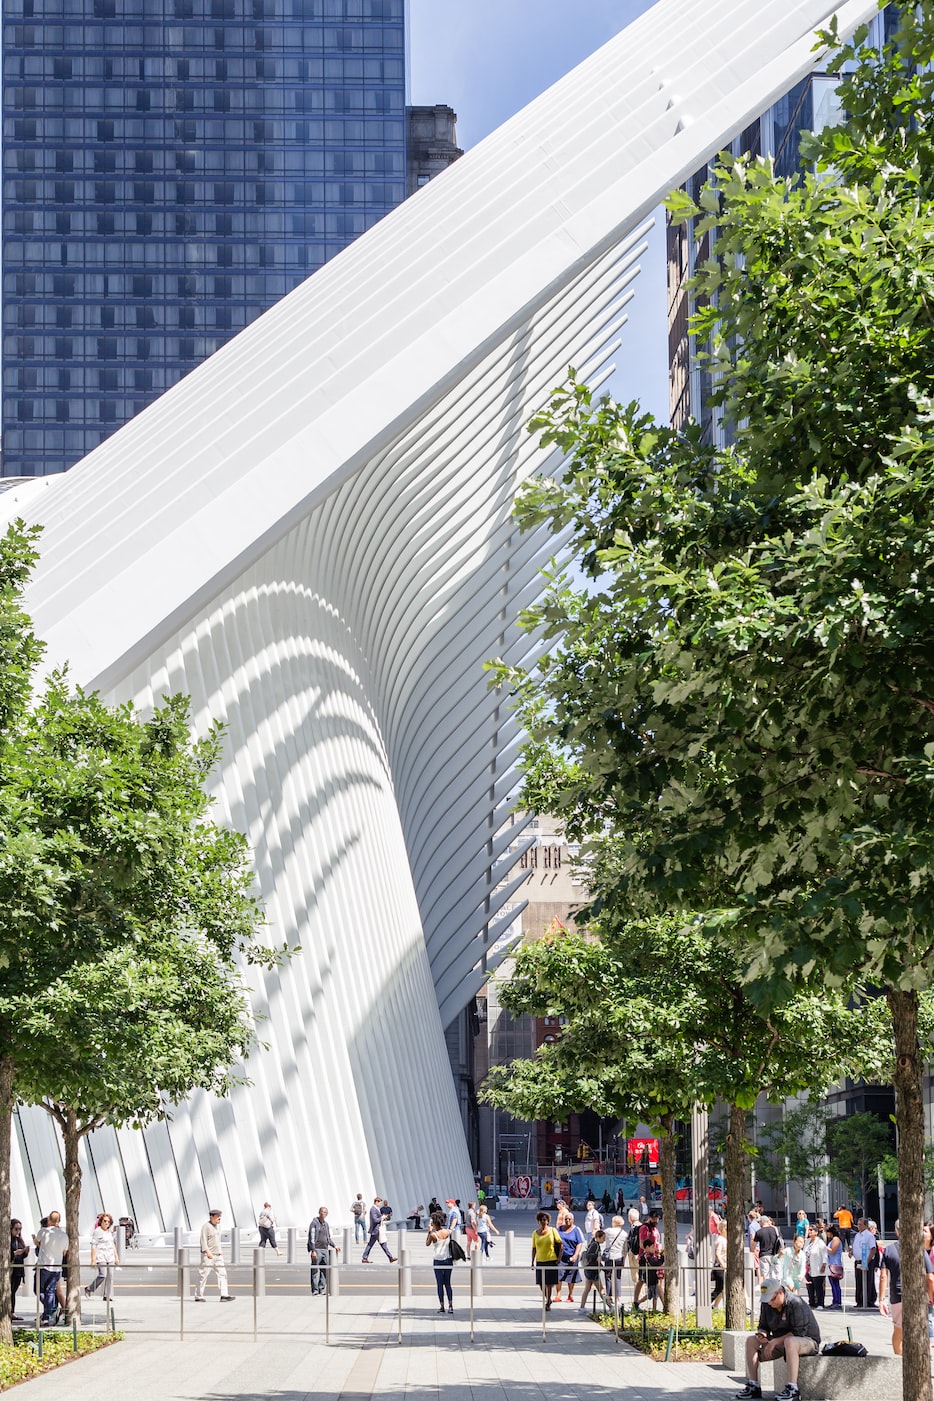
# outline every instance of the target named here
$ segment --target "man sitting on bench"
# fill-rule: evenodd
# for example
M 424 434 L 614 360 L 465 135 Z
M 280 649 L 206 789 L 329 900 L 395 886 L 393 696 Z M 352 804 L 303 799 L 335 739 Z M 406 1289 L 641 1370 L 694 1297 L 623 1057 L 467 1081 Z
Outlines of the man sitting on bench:
M 795 1294 L 787 1293 L 782 1281 L 770 1280 L 763 1290 L 757 1333 L 748 1338 L 746 1344 L 746 1386 L 737 1395 L 738 1401 L 762 1397 L 762 1392 L 758 1382 L 759 1363 L 784 1355 L 788 1374 L 788 1383 L 775 1401 L 796 1401 L 800 1395 L 797 1383 L 800 1357 L 817 1354 L 820 1342 L 820 1332 L 812 1310 L 806 1302 Z

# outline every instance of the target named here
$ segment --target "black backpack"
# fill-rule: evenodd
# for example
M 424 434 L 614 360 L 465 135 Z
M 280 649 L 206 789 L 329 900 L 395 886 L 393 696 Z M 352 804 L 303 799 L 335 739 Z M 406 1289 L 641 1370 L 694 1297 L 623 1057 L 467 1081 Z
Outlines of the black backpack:
M 640 1247 L 639 1235 L 640 1229 L 640 1223 L 637 1223 L 629 1229 L 627 1244 L 629 1253 L 633 1255 L 638 1255 Z
M 825 1343 L 822 1349 L 823 1354 L 829 1356 L 843 1356 L 864 1357 L 868 1355 L 867 1348 L 860 1343 L 849 1341 L 838 1341 L 831 1343 Z

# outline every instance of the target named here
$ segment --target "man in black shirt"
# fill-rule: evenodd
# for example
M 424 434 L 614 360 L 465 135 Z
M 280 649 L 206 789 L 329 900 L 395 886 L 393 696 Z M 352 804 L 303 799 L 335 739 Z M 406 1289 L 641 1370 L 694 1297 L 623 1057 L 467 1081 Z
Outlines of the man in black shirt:
M 762 1215 L 759 1221 L 759 1227 L 754 1240 L 755 1259 L 759 1270 L 760 1281 L 764 1284 L 767 1280 L 778 1278 L 781 1274 L 781 1237 L 771 1218 Z
M 895 1221 L 894 1228 L 896 1240 L 885 1245 L 881 1263 L 878 1298 L 880 1312 L 884 1315 L 890 1313 L 893 1326 L 893 1354 L 902 1355 L 902 1307 L 899 1220 Z M 929 1306 L 934 1302 L 934 1265 L 928 1252 L 922 1248 L 921 1252 L 925 1273 Z
M 798 1296 L 786 1292 L 781 1281 L 770 1280 L 763 1290 L 758 1329 L 746 1342 L 746 1386 L 737 1395 L 738 1401 L 763 1396 L 758 1381 L 759 1363 L 784 1354 L 789 1381 L 775 1401 L 797 1401 L 800 1395 L 797 1383 L 799 1358 L 818 1353 L 820 1333 L 815 1317 L 808 1304 Z

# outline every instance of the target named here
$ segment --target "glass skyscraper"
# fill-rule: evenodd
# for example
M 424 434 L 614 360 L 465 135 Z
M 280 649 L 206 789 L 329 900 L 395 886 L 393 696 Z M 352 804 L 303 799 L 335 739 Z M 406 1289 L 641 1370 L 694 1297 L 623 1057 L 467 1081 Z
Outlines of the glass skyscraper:
M 404 0 L 4 0 L 3 361 L 2 463 L 4 476 L 46 474 L 69 467 L 404 198 L 406 173 Z

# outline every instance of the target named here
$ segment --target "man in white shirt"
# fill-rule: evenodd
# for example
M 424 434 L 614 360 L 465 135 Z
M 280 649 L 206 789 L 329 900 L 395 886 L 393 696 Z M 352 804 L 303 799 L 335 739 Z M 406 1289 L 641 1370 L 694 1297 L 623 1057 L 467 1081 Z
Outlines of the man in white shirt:
M 597 1230 L 603 1230 L 603 1221 L 601 1213 L 598 1211 L 593 1200 L 588 1200 L 586 1204 L 585 1233 L 588 1239 L 592 1239 Z
M 220 1292 L 220 1302 L 233 1301 L 234 1297 L 229 1292 L 225 1263 L 223 1258 L 220 1228 L 221 1210 L 211 1208 L 208 1221 L 202 1226 L 200 1236 L 201 1263 L 195 1297 L 195 1302 L 205 1302 L 205 1289 L 210 1271 L 215 1272 Z
M 56 1297 L 57 1286 L 62 1276 L 63 1255 L 68 1246 L 68 1236 L 60 1226 L 60 1213 L 52 1210 L 47 1217 L 48 1224 L 40 1229 L 34 1240 L 37 1250 L 37 1259 L 39 1266 L 39 1288 L 42 1304 L 41 1325 L 49 1325 L 56 1321 L 60 1314 Z

